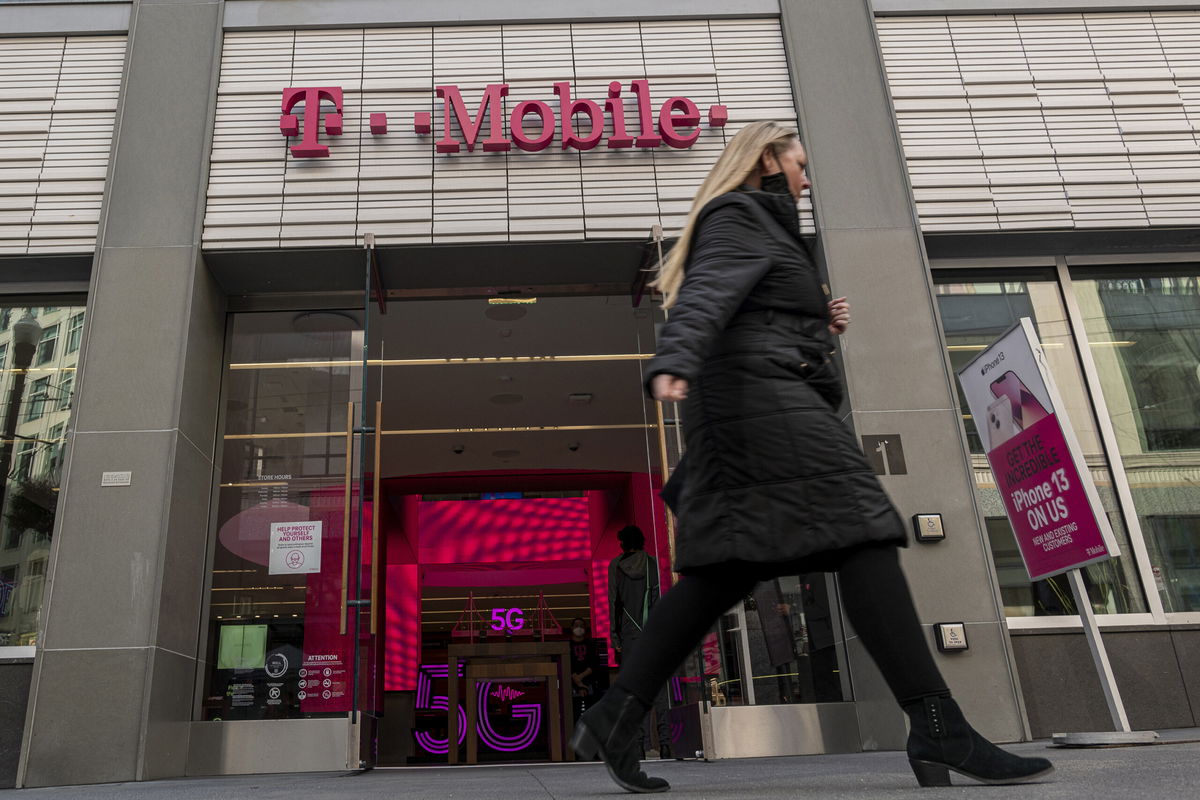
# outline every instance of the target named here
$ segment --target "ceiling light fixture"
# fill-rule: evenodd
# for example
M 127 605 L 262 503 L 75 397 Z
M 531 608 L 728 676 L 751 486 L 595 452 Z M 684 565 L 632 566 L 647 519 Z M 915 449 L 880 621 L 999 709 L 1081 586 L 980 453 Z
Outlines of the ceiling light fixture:
M 439 429 L 405 429 L 381 431 L 381 435 L 428 435 L 482 433 L 507 433 L 606 430 L 645 430 L 658 428 L 653 424 L 614 424 L 610 425 L 568 425 L 546 426 L 484 427 L 463 427 Z M 346 437 L 346 431 L 327 431 L 323 432 L 291 433 L 229 434 L 223 437 L 226 441 L 241 440 L 264 440 L 294 438 L 321 438 Z
M 370 359 L 365 363 L 369 367 L 473 365 L 489 365 L 535 363 L 539 364 L 626 361 L 643 361 L 653 359 L 655 354 L 590 354 L 578 355 L 506 356 L 408 359 Z M 364 362 L 357 359 L 231 363 L 229 370 L 309 369 L 359 366 Z

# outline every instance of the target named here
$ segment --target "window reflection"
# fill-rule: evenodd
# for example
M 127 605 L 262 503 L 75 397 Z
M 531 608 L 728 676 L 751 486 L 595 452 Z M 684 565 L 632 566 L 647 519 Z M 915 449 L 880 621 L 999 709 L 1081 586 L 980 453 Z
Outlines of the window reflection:
M 1200 278 L 1194 269 L 1146 274 L 1148 270 L 1084 273 L 1074 282 L 1104 396 L 1152 564 L 1155 586 L 1167 612 L 1200 611 Z
M 0 308 L 0 474 L 5 476 L 0 497 L 0 647 L 36 645 L 37 634 L 57 503 L 63 452 L 68 429 L 74 373 L 79 352 L 64 352 L 56 346 L 59 328 L 69 317 L 83 321 L 83 307 L 14 307 Z
M 732 705 L 748 704 L 752 701 L 747 681 L 753 681 L 753 705 L 835 702 L 851 699 L 843 682 L 844 649 L 836 636 L 835 609 L 828 574 L 813 573 L 776 579 L 758 584 L 739 609 L 725 615 L 719 623 L 722 654 L 718 699 Z
M 950 275 L 935 275 L 937 298 L 952 368 L 959 369 L 1024 316 L 1032 319 L 1073 428 L 1123 556 L 1084 568 L 1084 579 L 1096 613 L 1133 613 L 1147 610 L 1097 424 L 1083 377 L 1073 336 L 1057 282 L 1048 275 L 1029 274 L 1018 280 L 957 279 Z M 1077 614 L 1065 575 L 1031 583 L 1025 571 L 978 433 L 959 385 L 955 382 L 969 444 L 977 498 L 984 516 L 1006 614 L 1011 617 Z

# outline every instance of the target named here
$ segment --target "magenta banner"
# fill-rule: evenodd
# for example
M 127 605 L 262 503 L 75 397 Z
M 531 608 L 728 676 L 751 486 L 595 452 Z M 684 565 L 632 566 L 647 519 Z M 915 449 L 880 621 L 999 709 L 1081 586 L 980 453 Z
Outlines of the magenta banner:
M 1026 317 L 957 373 L 1030 579 L 1037 580 L 1119 555 L 1099 498 L 1031 323 Z
M 1050 414 L 988 453 L 988 458 L 1031 580 L 1059 573 L 1108 554 L 1103 535 L 1092 512 L 1083 481 L 1070 457 L 1069 447 L 1055 415 Z

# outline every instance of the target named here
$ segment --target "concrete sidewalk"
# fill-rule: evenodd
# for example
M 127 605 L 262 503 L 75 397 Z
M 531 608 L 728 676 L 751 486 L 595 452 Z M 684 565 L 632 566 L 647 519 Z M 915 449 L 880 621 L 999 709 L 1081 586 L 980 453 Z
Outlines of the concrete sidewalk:
M 1155 800 L 1200 797 L 1200 741 L 1200 730 L 1170 732 L 1163 737 L 1172 743 L 1149 746 L 1087 750 L 1049 748 L 1045 741 L 1015 745 L 1009 749 L 1024 755 L 1045 755 L 1055 762 L 1058 771 L 1042 783 L 1005 787 L 984 786 L 954 775 L 955 788 L 919 789 L 902 753 L 895 752 L 698 762 L 647 762 L 647 772 L 667 778 L 674 786 L 668 798 L 840 798 L 864 800 L 971 797 L 990 800 L 1037 800 L 1122 798 L 1126 800 Z M 116 798 L 135 800 L 298 800 L 386 799 L 531 800 L 628 796 L 611 782 L 599 763 L 524 766 L 388 769 L 346 774 L 271 775 L 184 779 L 110 785 L 20 790 L 8 795 L 14 800 Z

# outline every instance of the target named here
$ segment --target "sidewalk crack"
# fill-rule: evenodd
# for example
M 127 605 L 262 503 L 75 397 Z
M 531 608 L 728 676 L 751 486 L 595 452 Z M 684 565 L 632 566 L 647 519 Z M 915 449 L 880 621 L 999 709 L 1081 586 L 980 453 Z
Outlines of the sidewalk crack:
M 539 785 L 546 792 L 546 796 L 554 800 L 555 800 L 555 796 L 541 780 L 538 776 L 535 771 L 531 770 L 527 772 Z

